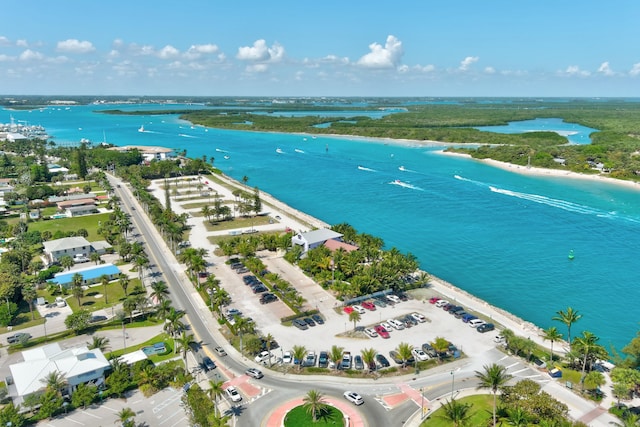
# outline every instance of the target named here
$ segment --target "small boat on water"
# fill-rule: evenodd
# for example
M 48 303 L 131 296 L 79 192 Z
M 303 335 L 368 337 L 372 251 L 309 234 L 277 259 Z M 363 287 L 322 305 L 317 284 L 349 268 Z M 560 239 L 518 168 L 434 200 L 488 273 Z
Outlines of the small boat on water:
M 399 166 L 398 170 L 399 169 L 401 171 L 406 171 L 405 167 L 403 166 Z
M 229 158 L 230 160 L 230 156 L 226 155 L 225 154 L 224 159 L 228 160 Z
M 300 153 L 305 153 L 303 150 L 299 149 L 295 148 L 297 149 L 294 149 L 295 152 Z
M 279 148 L 277 148 L 276 151 L 278 154 L 284 154 L 283 150 Z
M 138 132 L 145 132 L 144 125 L 142 125 L 138 130 Z

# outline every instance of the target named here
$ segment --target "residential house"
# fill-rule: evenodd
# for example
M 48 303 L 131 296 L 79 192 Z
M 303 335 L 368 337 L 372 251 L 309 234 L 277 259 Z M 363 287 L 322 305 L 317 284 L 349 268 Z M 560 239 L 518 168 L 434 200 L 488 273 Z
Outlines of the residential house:
M 339 241 L 343 235 L 332 230 L 328 229 L 318 229 L 304 233 L 299 233 L 293 236 L 292 237 L 292 245 L 299 245 L 303 247 L 303 253 L 305 253 L 309 250 L 322 245 L 329 240 L 335 240 Z
M 72 394 L 79 384 L 86 383 L 98 386 L 105 382 L 105 372 L 111 367 L 101 350 L 97 349 L 90 350 L 85 346 L 65 349 L 61 348 L 59 343 L 53 343 L 22 352 L 23 362 L 13 363 L 9 367 L 12 376 L 6 379 L 9 395 L 16 405 L 22 403 L 26 396 L 42 391 L 46 388 L 46 379 L 48 375 L 54 372 L 60 373 L 66 381 L 66 387 L 62 395 Z
M 91 243 L 86 238 L 79 236 L 75 237 L 69 237 L 43 242 L 45 256 L 49 263 L 58 262 L 62 256 L 71 256 L 72 258 L 76 255 L 84 255 L 88 258 L 93 249 Z

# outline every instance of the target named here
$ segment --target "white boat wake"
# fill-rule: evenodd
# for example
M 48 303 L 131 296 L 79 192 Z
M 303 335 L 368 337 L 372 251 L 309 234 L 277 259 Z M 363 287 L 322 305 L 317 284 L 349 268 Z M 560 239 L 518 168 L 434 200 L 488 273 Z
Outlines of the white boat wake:
M 305 151 L 295 148 L 297 149 L 294 149 L 295 152 L 303 154 L 305 153 Z
M 219 148 L 216 148 L 215 151 L 218 152 L 225 153 L 229 153 L 227 152 L 229 151 L 225 150 Z
M 284 154 L 284 151 L 282 149 L 278 148 L 274 151 L 276 151 L 276 153 L 280 154 Z
M 396 180 L 389 182 L 389 184 L 395 185 L 406 188 L 420 191 L 424 191 L 422 188 L 415 186 L 406 182 L 404 182 L 400 180 Z
M 186 134 L 178 134 L 178 136 L 188 138 L 198 138 L 198 137 Z
M 356 167 L 360 170 L 372 172 L 377 172 L 376 170 L 362 166 L 358 166 Z

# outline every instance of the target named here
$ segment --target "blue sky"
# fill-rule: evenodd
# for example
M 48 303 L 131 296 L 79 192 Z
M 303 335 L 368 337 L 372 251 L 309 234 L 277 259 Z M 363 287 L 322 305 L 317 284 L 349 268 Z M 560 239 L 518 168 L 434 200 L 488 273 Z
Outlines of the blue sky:
M 431 1 L 327 0 L 318 3 L 298 0 L 255 1 L 181 0 L 108 0 L 25 0 L 3 2 L 0 30 L 0 94 L 90 95 L 315 96 L 505 96 L 640 97 L 640 2 L 635 0 L 603 1 L 581 0 L 492 1 L 468 0 Z

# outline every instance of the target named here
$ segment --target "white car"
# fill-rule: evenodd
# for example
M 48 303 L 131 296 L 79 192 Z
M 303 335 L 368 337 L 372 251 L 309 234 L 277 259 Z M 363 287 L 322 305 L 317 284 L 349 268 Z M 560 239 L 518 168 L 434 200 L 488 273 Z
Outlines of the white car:
M 395 319 L 389 319 L 387 322 L 391 325 L 397 330 L 403 330 L 404 328 L 404 327 L 403 323 Z
M 358 393 L 351 391 L 347 391 L 343 393 L 344 397 L 355 405 L 362 405 L 364 402 L 363 398 Z
M 401 302 L 400 298 L 395 295 L 389 294 L 390 295 L 386 295 L 386 299 L 392 303 L 399 303 Z
M 417 360 L 421 361 L 425 361 L 429 359 L 429 356 L 421 349 L 416 347 L 412 350 L 412 354 Z
M 476 328 L 481 325 L 486 323 L 484 320 L 480 319 L 474 319 L 470 321 L 468 323 L 469 327 Z
M 388 332 L 392 330 L 392 328 L 390 324 L 386 322 L 383 322 L 379 324 Z
M 238 391 L 234 386 L 229 386 L 225 391 L 229 399 L 233 402 L 238 402 L 242 400 L 242 397 Z
M 63 307 L 67 306 L 67 304 L 65 300 L 61 297 L 56 297 L 55 303 L 57 307 Z
M 370 328 L 366 328 L 364 331 L 366 335 L 367 335 L 372 338 L 374 338 L 378 336 L 378 334 L 374 329 Z
M 426 317 L 419 313 L 415 312 L 411 314 L 411 317 L 415 319 L 417 321 L 421 323 L 427 322 L 426 321 Z
M 364 314 L 366 312 L 364 308 L 362 306 L 358 305 L 353 305 L 352 307 L 354 311 L 356 311 L 360 314 Z
M 267 351 L 262 351 L 261 353 L 256 356 L 254 360 L 255 360 L 256 363 L 263 363 L 269 360 L 270 356 L 270 353 Z
M 449 304 L 449 301 L 443 299 L 439 299 L 435 304 L 436 307 L 440 308 L 447 304 Z
M 292 353 L 290 351 L 286 351 L 283 355 L 283 359 L 282 360 L 283 364 L 288 364 L 292 363 L 293 359 Z

